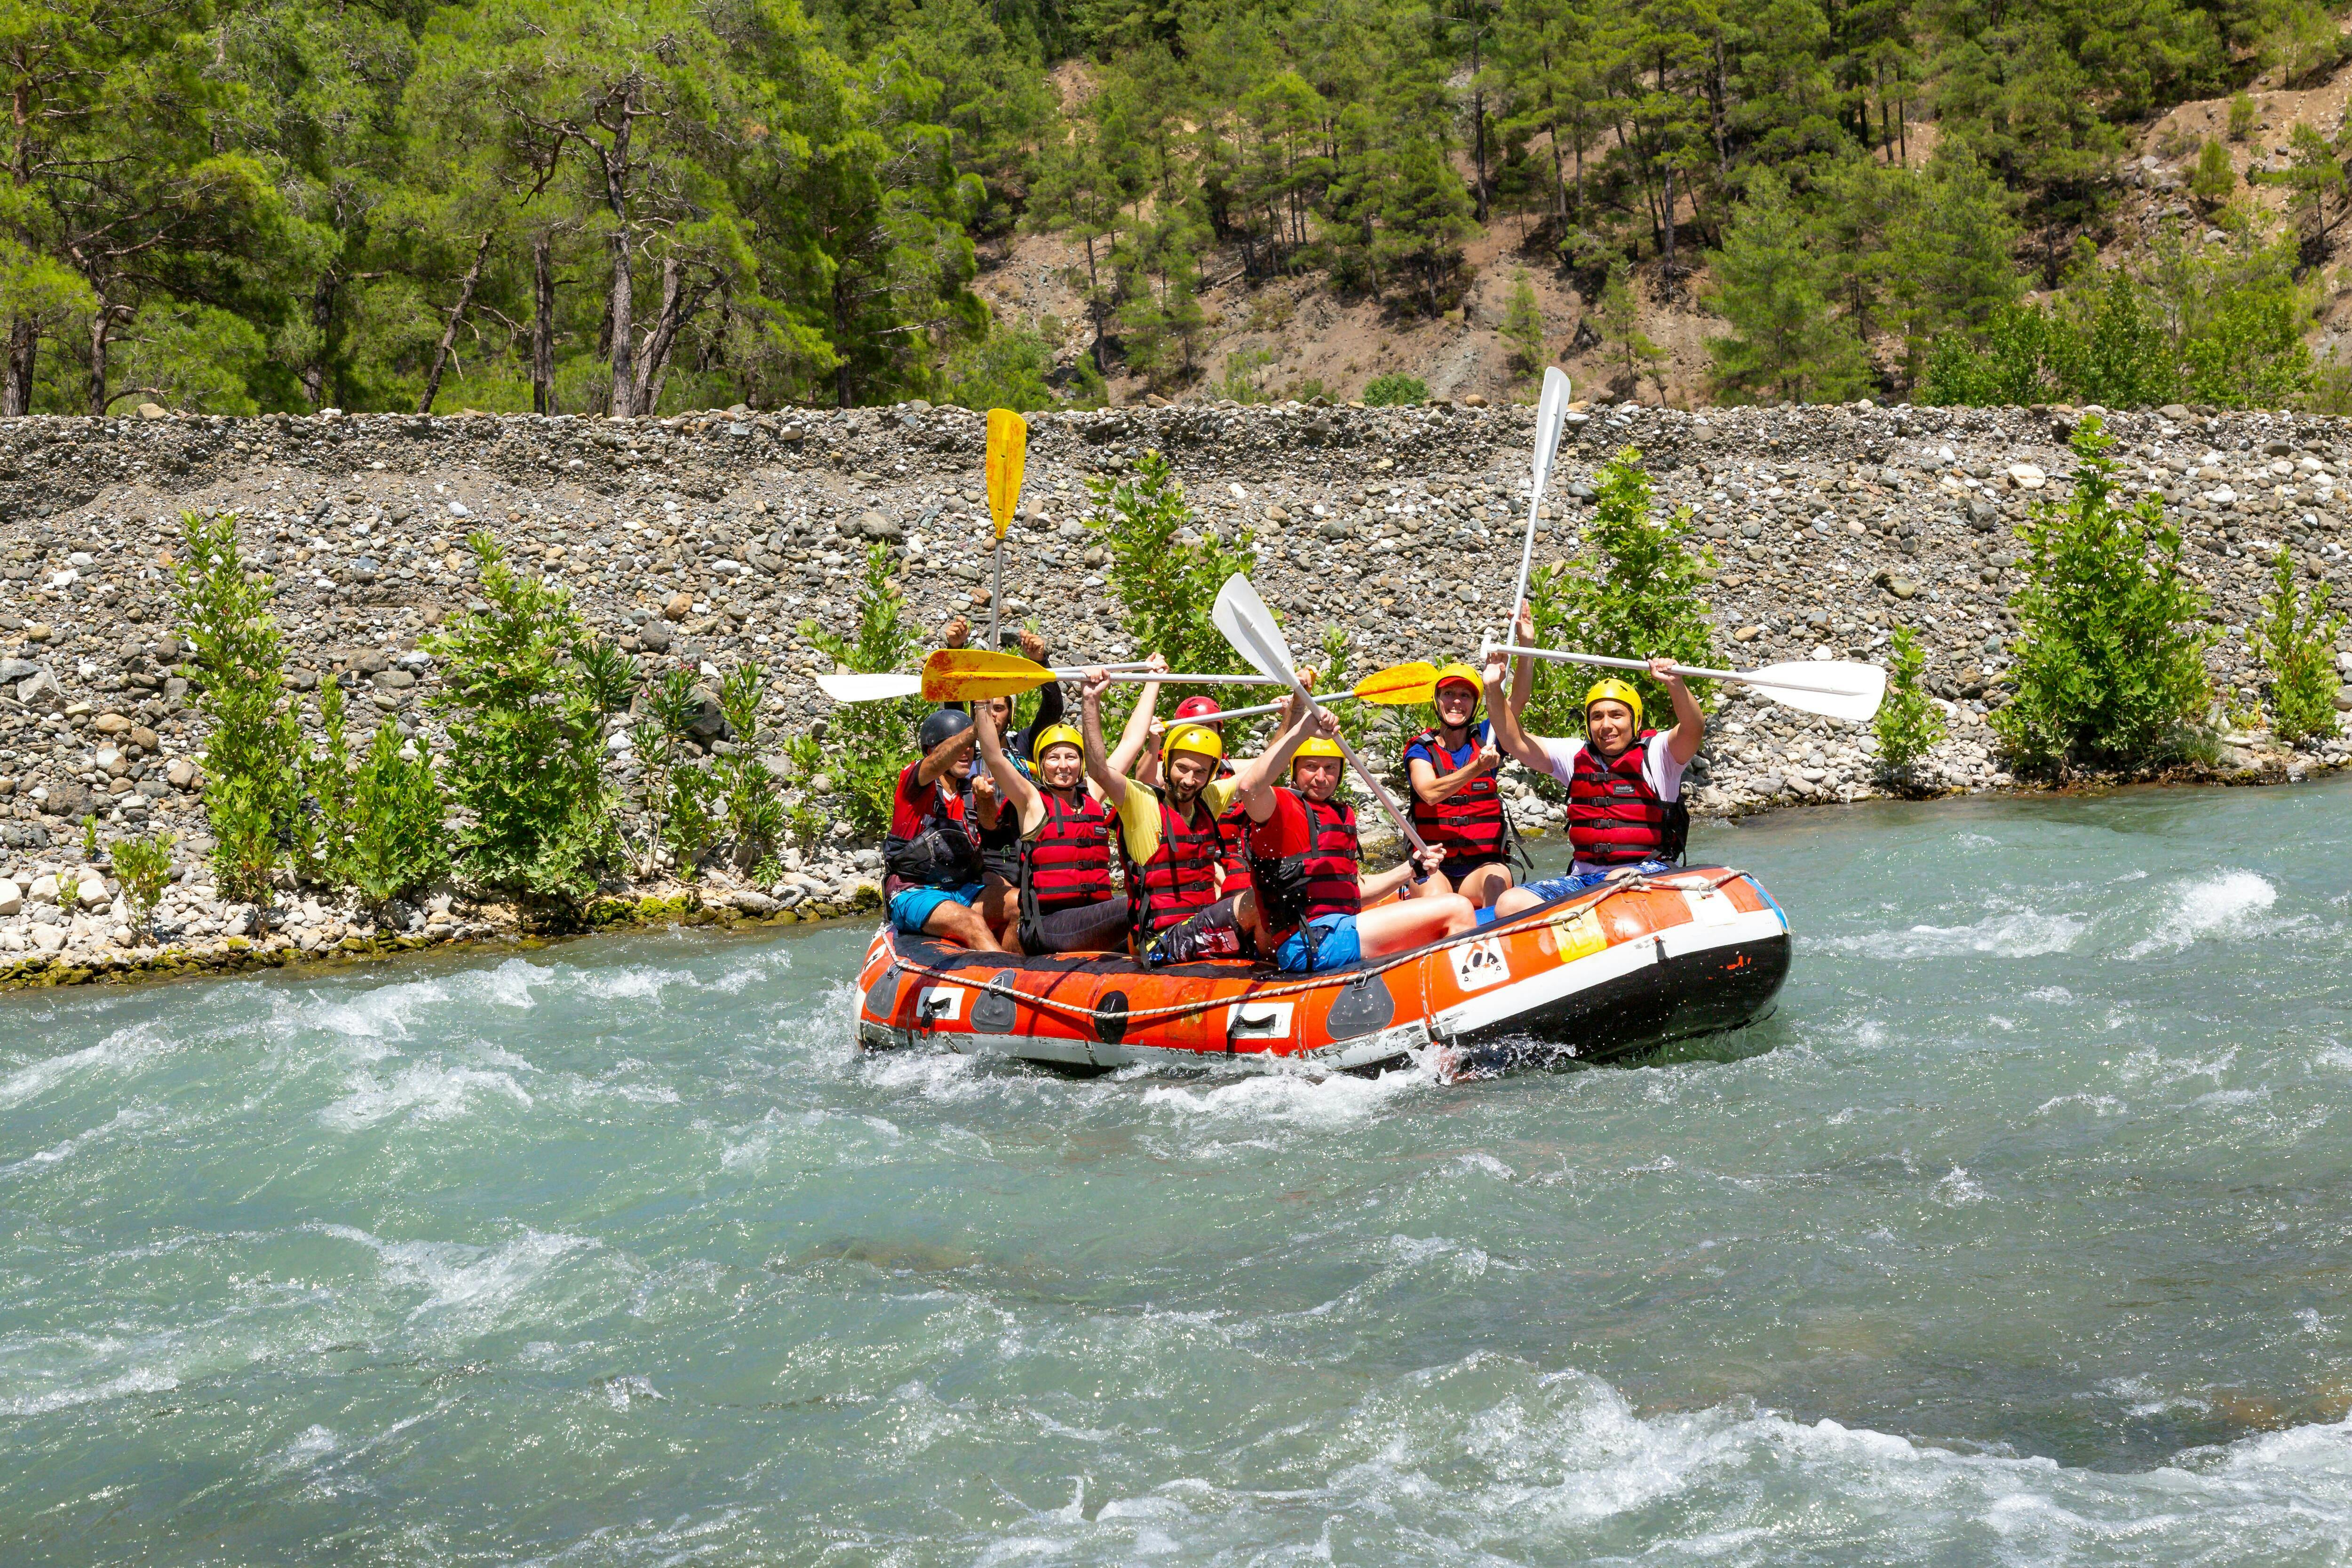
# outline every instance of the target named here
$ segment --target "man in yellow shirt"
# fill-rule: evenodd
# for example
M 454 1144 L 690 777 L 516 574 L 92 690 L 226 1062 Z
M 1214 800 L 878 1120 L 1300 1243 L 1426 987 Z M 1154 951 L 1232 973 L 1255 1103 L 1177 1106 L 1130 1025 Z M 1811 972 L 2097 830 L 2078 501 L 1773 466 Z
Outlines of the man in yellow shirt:
M 1103 746 L 1099 700 L 1111 683 L 1106 671 L 1089 670 L 1082 690 L 1081 720 L 1087 769 L 1104 800 L 1117 814 L 1129 900 L 1132 939 L 1144 962 L 1154 965 L 1243 955 L 1248 950 L 1236 899 L 1220 899 L 1227 846 L 1219 818 L 1231 805 L 1239 781 L 1216 776 L 1223 754 L 1220 735 L 1205 725 L 1180 723 L 1171 727 L 1160 747 L 1165 792 L 1123 775 Z

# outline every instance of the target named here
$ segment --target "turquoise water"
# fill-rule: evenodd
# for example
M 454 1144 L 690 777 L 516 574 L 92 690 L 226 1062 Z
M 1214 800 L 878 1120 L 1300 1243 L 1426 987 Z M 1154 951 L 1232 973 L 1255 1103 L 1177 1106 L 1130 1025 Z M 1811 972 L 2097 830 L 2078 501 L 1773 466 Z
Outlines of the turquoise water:
M 0 1562 L 25 1563 L 2341 1563 L 2352 1550 L 2352 1026 L 2351 788 L 2327 786 L 1847 810 L 1703 832 L 1699 852 L 1763 873 L 1801 938 L 1778 1017 L 1704 1060 L 1480 1083 L 1140 1075 L 1085 1082 L 945 1057 L 860 1058 L 846 1028 L 860 931 L 743 940 L 655 934 L 397 967 L 0 999 Z

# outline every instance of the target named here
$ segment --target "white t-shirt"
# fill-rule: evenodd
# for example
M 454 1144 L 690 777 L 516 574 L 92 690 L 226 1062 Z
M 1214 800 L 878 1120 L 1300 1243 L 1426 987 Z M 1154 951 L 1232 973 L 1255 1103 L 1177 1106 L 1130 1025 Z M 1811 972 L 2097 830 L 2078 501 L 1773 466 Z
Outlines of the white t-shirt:
M 1678 800 L 1685 765 L 1673 756 L 1669 744 L 1672 731 L 1657 731 L 1644 747 L 1643 767 L 1643 778 L 1663 802 Z M 1542 743 L 1552 775 L 1564 785 L 1572 783 L 1574 759 L 1585 744 L 1580 738 L 1543 738 Z M 1571 871 L 1580 875 L 1601 869 L 1579 859 Z

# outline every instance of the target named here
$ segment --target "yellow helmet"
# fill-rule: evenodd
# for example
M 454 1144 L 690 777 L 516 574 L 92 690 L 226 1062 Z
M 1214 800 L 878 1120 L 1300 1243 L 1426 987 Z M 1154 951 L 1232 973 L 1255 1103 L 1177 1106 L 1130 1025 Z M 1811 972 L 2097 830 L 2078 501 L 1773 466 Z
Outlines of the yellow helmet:
M 1206 757 L 1213 761 L 1221 761 L 1224 754 L 1221 737 L 1215 730 L 1205 725 L 1194 724 L 1179 724 L 1169 730 L 1163 741 L 1161 757 L 1163 763 L 1178 750 Z
M 1032 766 L 1042 767 L 1043 757 L 1049 747 L 1066 744 L 1077 747 L 1083 757 L 1084 742 L 1080 730 L 1067 725 L 1054 725 L 1043 730 L 1034 739 L 1031 756 Z
M 1294 755 L 1294 768 L 1297 762 L 1310 758 L 1344 759 L 1344 754 L 1335 740 L 1314 735 L 1302 741 Z
M 1643 719 L 1643 706 L 1638 692 L 1631 684 L 1614 677 L 1608 677 L 1596 682 L 1586 693 L 1582 706 L 1588 711 L 1596 701 L 1612 700 L 1621 702 L 1631 709 L 1635 728 L 1639 728 Z
M 1436 689 L 1451 682 L 1462 682 L 1471 686 L 1475 695 L 1483 693 L 1483 680 L 1479 673 L 1467 664 L 1456 662 L 1446 665 L 1438 670 L 1433 679 L 1432 688 L 1433 701 Z

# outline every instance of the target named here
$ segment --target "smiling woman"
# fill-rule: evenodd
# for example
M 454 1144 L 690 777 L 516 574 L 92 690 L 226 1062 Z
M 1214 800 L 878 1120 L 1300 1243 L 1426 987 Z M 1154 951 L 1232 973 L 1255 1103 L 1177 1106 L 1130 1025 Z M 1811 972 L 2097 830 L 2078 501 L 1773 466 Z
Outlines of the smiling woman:
M 2352 1199 L 2324 1176 L 2352 1160 L 2352 1051 L 2343 1038 L 2352 788 L 1866 807 L 1700 831 L 1695 850 L 1767 875 L 1806 934 L 1779 1015 L 1738 1041 L 1650 1066 L 1444 1087 L 1428 1076 L 1126 1074 L 1084 1082 L 948 1054 L 860 1054 L 845 1027 L 863 932 L 738 939 L 646 935 L 382 971 L 0 998 L 0 1536 L 35 1563 L 799 1561 L 1210 1563 L 1255 1556 L 1402 1562 L 2337 1563 L 2352 1547 L 2352 1441 L 2344 1393 L 2352 1295 L 2339 1264 Z

